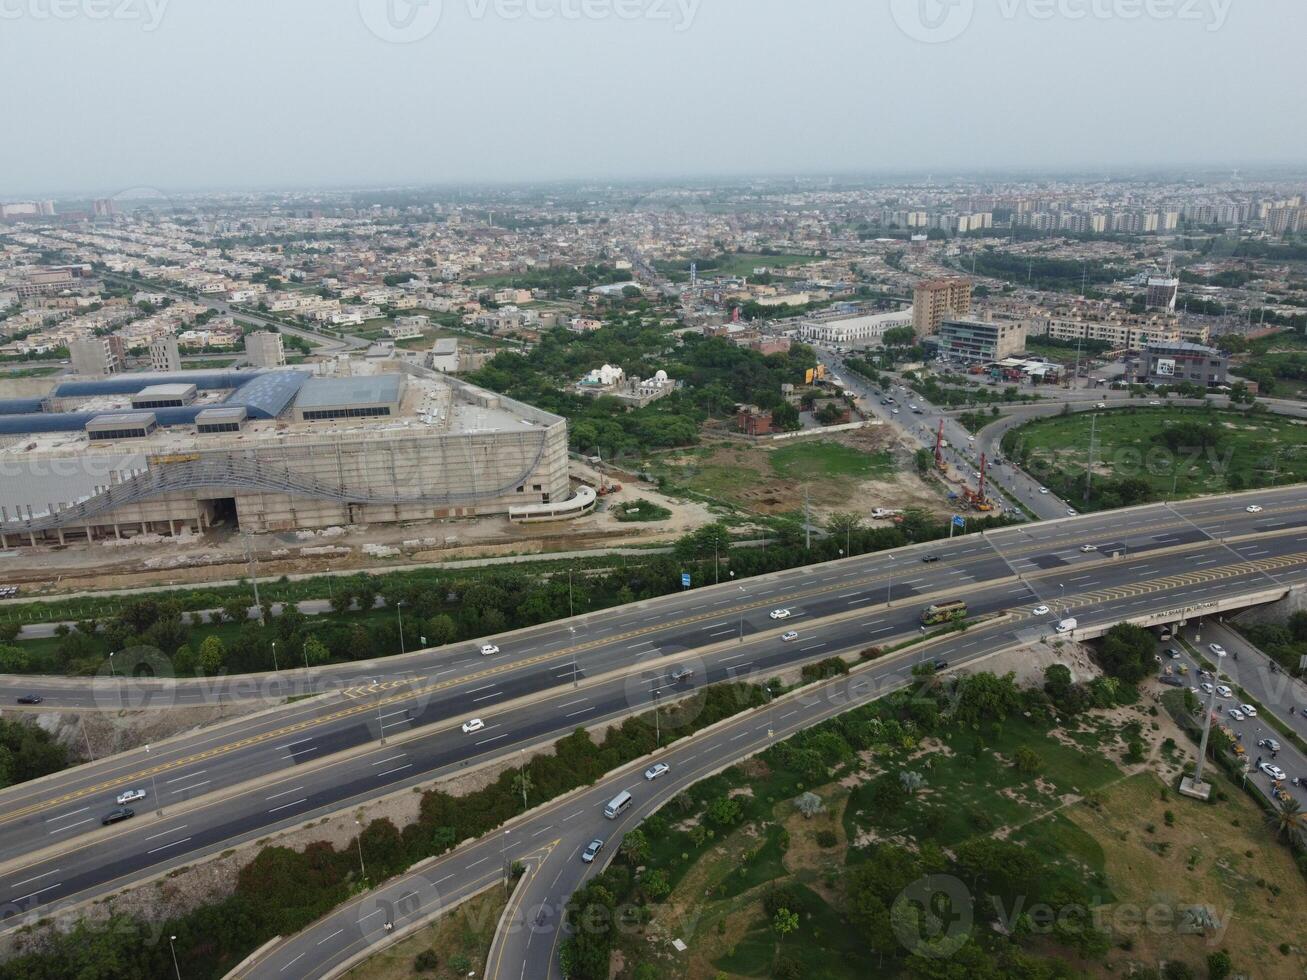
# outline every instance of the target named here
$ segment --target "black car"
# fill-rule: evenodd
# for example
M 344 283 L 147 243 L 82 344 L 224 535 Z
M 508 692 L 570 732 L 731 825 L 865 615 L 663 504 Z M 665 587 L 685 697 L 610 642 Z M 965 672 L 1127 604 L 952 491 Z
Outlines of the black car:
M 17 698 L 17 703 L 21 705 L 36 705 L 43 702 L 43 697 L 35 694 L 29 694 Z
M 938 555 L 932 555 L 926 555 L 921 559 L 923 563 L 934 563 L 939 561 L 940 559 Z
M 119 807 L 102 817 L 102 825 L 106 826 L 114 824 L 130 818 L 135 815 L 134 810 L 128 807 Z
M 935 660 L 933 665 L 935 670 L 939 671 L 947 669 L 949 666 L 949 661 L 942 659 Z

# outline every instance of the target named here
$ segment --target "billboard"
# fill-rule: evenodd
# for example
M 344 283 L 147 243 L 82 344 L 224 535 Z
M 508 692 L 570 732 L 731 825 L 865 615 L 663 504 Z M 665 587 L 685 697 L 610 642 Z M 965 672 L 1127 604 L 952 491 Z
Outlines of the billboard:
M 1154 373 L 1159 376 L 1170 377 L 1175 377 L 1176 360 L 1172 359 L 1159 359 L 1156 364 Z

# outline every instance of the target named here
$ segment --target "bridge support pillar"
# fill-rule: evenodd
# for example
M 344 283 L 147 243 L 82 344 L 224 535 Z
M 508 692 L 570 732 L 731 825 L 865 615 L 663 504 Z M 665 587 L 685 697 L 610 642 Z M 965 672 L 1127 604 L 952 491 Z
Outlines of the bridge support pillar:
M 113 525 L 114 534 L 117 540 L 122 540 L 121 530 L 119 524 L 115 521 Z
M 29 531 L 29 539 L 31 547 L 36 548 L 37 544 L 34 532 Z
M 6 537 L 3 532 L 0 532 L 0 549 L 8 549 L 8 545 Z
M 57 530 L 58 538 L 60 546 L 64 546 L 66 542 L 65 541 L 64 529 L 60 526 Z

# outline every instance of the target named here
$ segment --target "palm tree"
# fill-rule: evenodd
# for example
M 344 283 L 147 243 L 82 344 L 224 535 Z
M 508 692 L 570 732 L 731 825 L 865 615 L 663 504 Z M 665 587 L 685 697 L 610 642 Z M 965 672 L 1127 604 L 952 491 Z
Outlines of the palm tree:
M 1307 814 L 1295 798 L 1291 797 L 1279 802 L 1277 809 L 1267 818 L 1268 824 L 1275 830 L 1276 839 L 1291 839 L 1295 837 L 1302 838 L 1307 837 Z

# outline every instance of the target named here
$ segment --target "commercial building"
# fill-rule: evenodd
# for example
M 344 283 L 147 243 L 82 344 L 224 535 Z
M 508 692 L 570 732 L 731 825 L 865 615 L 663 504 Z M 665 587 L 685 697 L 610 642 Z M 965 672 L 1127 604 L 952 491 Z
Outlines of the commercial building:
M 917 285 L 914 291 L 913 325 L 918 338 L 936 335 L 943 321 L 952 317 L 965 317 L 970 314 L 972 305 L 972 283 L 967 279 L 958 276 L 925 281 Z
M 941 357 L 969 363 L 994 363 L 1024 352 L 1027 334 L 1026 324 L 1018 321 L 985 321 L 966 319 L 949 319 L 941 322 L 938 333 L 938 348 Z
M 303 370 L 187 372 L 177 375 L 124 375 L 96 380 L 56 383 L 44 397 L 6 400 L 1 417 L 0 548 L 205 530 L 215 525 L 267 532 L 358 524 L 401 523 L 502 514 L 525 521 L 577 517 L 594 507 L 593 495 L 574 494 L 569 481 L 567 423 L 562 418 L 402 361 L 358 365 L 360 376 L 318 378 Z M 159 402 L 171 405 L 146 411 L 132 406 Z
M 124 369 L 125 350 L 121 338 L 114 336 L 91 336 L 78 337 L 68 343 L 73 373 L 90 376 L 107 376 L 117 374 Z
M 253 367 L 260 368 L 276 368 L 286 365 L 286 360 L 282 335 L 277 332 L 259 330 L 245 336 L 245 349 L 247 357 Z
M 886 330 L 913 326 L 914 320 L 913 309 L 903 311 L 851 317 L 819 318 L 803 322 L 799 329 L 800 338 L 803 342 L 842 347 L 867 347 L 881 344 Z
M 1225 353 L 1212 347 L 1185 342 L 1152 344 L 1146 348 L 1143 366 L 1143 380 L 1155 384 L 1178 384 L 1186 382 L 1206 387 L 1213 387 L 1228 384 L 1229 358 Z
M 158 373 L 173 373 L 181 370 L 181 362 L 178 339 L 175 335 L 169 334 L 155 340 L 150 347 L 151 370 Z

